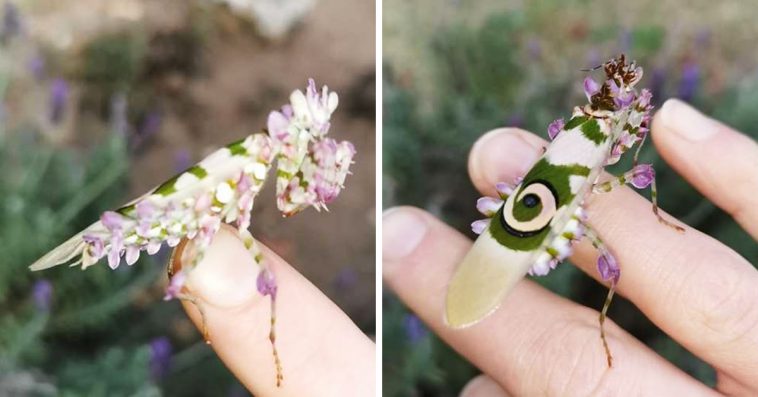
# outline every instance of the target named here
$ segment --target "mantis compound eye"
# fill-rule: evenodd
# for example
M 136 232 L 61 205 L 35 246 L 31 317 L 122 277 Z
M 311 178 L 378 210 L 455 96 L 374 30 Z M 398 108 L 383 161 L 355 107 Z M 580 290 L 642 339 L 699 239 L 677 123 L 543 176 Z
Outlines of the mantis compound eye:
M 558 199 L 555 190 L 549 182 L 541 180 L 537 180 L 525 186 L 518 195 L 511 196 L 506 202 L 502 214 L 502 220 L 505 230 L 514 235 L 521 237 L 528 237 L 537 234 L 547 227 L 552 219 L 556 212 Z

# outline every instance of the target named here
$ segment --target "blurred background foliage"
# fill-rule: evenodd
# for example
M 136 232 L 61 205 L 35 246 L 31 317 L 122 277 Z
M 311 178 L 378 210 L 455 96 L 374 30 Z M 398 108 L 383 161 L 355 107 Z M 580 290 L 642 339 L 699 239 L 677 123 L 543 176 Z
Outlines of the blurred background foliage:
M 758 35 L 754 21 L 758 7 L 751 1 L 716 3 L 703 0 L 687 3 L 665 0 L 624 2 L 572 1 L 418 1 L 384 0 L 383 161 L 383 206 L 409 204 L 424 208 L 467 235 L 474 237 L 468 225 L 479 217 L 474 205 L 478 195 L 467 176 L 467 154 L 474 141 L 489 129 L 514 125 L 547 137 L 547 124 L 558 117 L 569 117 L 572 107 L 585 101 L 581 88 L 585 68 L 590 68 L 619 53 L 625 53 L 646 69 L 642 86 L 651 88 L 657 106 L 670 97 L 679 97 L 741 131 L 758 138 L 758 56 L 754 50 Z M 432 334 L 388 291 L 383 294 L 384 375 L 383 385 L 386 396 L 454 396 L 478 371 Z M 640 159 L 655 164 L 662 208 L 692 226 L 724 242 L 753 263 L 758 263 L 758 246 L 733 220 L 695 191 L 660 159 L 649 142 Z M 630 303 L 620 298 L 610 307 L 611 318 L 679 367 L 710 385 L 715 383 L 715 371 L 671 340 Z M 569 264 L 563 265 L 546 277 L 535 279 L 552 291 L 599 310 L 607 290 Z M 617 173 L 630 167 L 628 159 L 609 170 Z
M 253 216 L 254 234 L 291 263 L 347 312 L 363 331 L 373 337 L 375 324 L 374 173 L 374 23 L 374 5 L 337 0 L 285 0 L 281 8 L 303 4 L 286 24 L 278 7 L 268 9 L 279 17 L 263 16 L 276 23 L 261 34 L 255 21 L 262 16 L 239 12 L 218 1 L 82 0 L 62 2 L 52 0 L 4 1 L 0 7 L 0 169 L 0 349 L 0 396 L 146 396 L 169 395 L 243 396 L 248 394 L 204 342 L 177 302 L 162 303 L 168 249 L 113 271 L 101 264 L 84 272 L 63 267 L 32 274 L 27 265 L 97 219 L 102 211 L 115 208 L 203 158 L 213 150 L 263 127 L 268 112 L 283 105 L 292 89 L 304 87 L 308 76 L 340 93 L 340 105 L 332 124 L 332 135 L 355 142 L 358 153 L 346 190 L 326 214 L 309 211 L 285 221 L 276 210 L 270 183 L 257 202 Z

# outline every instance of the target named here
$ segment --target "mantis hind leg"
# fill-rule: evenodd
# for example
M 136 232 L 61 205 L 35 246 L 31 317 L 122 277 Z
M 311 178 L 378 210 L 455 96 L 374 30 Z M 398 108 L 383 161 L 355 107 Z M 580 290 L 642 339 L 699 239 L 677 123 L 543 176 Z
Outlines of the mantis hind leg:
M 262 267 L 257 279 L 257 289 L 262 295 L 270 297 L 270 325 L 269 338 L 272 348 L 272 353 L 276 370 L 276 384 L 278 388 L 284 380 L 281 362 L 276 343 L 276 305 L 277 289 L 278 289 L 274 275 L 270 267 L 264 259 L 261 251 L 251 234 L 246 229 L 239 232 L 246 247 L 257 264 Z
M 595 184 L 593 188 L 593 193 L 600 193 L 609 192 L 616 188 L 627 184 L 631 184 L 638 188 L 644 188 L 645 186 L 634 182 L 635 178 L 644 172 L 649 181 L 651 192 L 652 211 L 660 223 L 668 227 L 672 228 L 678 232 L 684 232 L 684 228 L 665 219 L 660 214 L 657 199 L 658 193 L 655 178 L 655 174 L 649 164 L 635 165 L 632 169 L 613 179 L 605 182 Z
M 182 259 L 189 240 L 184 239 L 176 248 L 172 254 L 167 267 L 167 271 L 169 282 L 164 300 L 168 300 L 174 298 L 191 303 L 197 308 L 201 316 L 201 330 L 204 341 L 208 344 L 211 344 L 210 335 L 207 324 L 207 317 L 202 303 L 199 298 L 193 295 L 184 284 L 189 273 L 197 266 L 204 256 L 206 247 L 202 246 L 195 246 L 191 262 L 187 267 L 182 266 Z
M 608 365 L 609 368 L 612 367 L 613 359 L 610 349 L 607 342 L 604 326 L 605 321 L 607 317 L 607 312 L 615 292 L 618 277 L 618 273 L 610 279 L 610 283 L 609 290 L 604 303 L 599 315 L 600 337 L 605 351 Z M 584 233 L 598 251 L 602 257 L 612 257 L 612 256 L 607 247 L 602 241 L 597 234 L 586 222 L 581 222 L 585 229 Z

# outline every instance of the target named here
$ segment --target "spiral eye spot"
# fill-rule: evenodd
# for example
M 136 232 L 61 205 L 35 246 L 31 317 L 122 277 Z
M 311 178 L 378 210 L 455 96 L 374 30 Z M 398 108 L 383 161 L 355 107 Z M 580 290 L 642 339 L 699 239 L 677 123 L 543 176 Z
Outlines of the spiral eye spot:
M 509 197 L 506 201 L 502 210 L 501 223 L 503 227 L 508 233 L 520 237 L 529 237 L 538 234 L 543 230 L 548 227 L 557 210 L 557 206 L 559 202 L 557 194 L 552 186 L 548 181 L 540 180 L 535 180 L 522 188 L 518 195 Z
M 523 204 L 528 208 L 533 208 L 540 204 L 540 197 L 533 193 L 528 193 L 530 194 L 525 195 L 523 199 Z

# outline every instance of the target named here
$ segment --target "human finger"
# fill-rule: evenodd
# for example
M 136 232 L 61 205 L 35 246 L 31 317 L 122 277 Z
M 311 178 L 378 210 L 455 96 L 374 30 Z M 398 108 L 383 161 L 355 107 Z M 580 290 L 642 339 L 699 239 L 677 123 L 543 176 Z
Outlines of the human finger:
M 484 372 L 516 395 L 564 395 L 615 394 L 619 390 L 627 390 L 636 395 L 713 395 L 713 392 L 658 356 L 648 348 L 614 324 L 607 323 L 607 334 L 611 348 L 615 355 L 614 367 L 609 370 L 599 336 L 597 312 L 557 296 L 528 280 L 520 281 L 504 301 L 499 309 L 476 325 L 463 329 L 451 329 L 443 322 L 444 300 L 448 283 L 456 266 L 470 247 L 471 241 L 421 210 L 402 207 L 386 211 L 383 220 L 383 273 L 386 284 L 441 337 Z
M 275 275 L 278 288 L 276 306 L 276 342 L 283 368 L 284 380 L 281 387 L 276 386 L 275 369 L 269 337 L 270 311 L 269 298 L 260 295 L 255 287 L 259 269 L 234 229 L 230 227 L 222 227 L 197 266 L 189 275 L 186 285 L 203 307 L 211 345 L 225 364 L 250 391 L 257 395 L 298 396 L 349 396 L 374 394 L 375 384 L 375 354 L 374 345 L 339 308 L 293 268 L 272 251 L 262 246 L 264 259 Z M 198 327 L 202 328 L 202 316 L 192 303 L 183 302 L 185 309 Z M 181 261 L 183 256 L 179 250 L 191 252 L 191 247 L 183 245 L 177 248 L 176 258 Z

